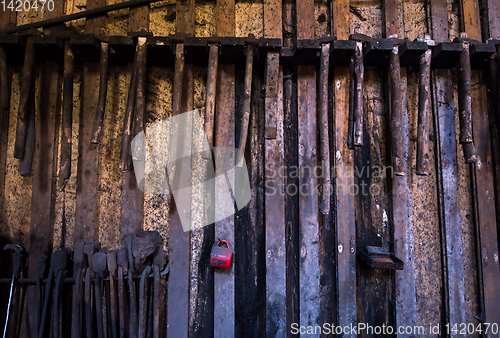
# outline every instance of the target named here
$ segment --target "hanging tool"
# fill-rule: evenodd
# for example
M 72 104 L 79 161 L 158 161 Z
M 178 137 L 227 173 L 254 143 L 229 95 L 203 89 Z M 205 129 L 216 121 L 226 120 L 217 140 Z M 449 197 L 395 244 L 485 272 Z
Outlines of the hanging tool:
M 147 55 L 146 37 L 138 37 L 138 58 L 136 80 L 137 88 L 136 86 L 135 103 L 135 118 L 134 135 L 138 134 L 144 130 L 144 119 L 145 103 L 146 95 L 145 91 L 146 81 Z M 145 151 L 146 150 L 139 146 L 135 148 L 136 153 L 132 154 L 133 158 L 141 158 Z
M 127 256 L 125 248 L 117 251 L 118 277 L 117 276 L 118 292 L 118 303 L 119 311 L 118 309 L 119 321 L 119 326 L 120 338 L 128 337 L 128 326 L 125 324 L 127 320 L 127 315 L 126 311 L 127 307 L 126 286 L 125 287 L 124 277 L 128 272 Z
M 108 59 L 109 55 L 108 42 L 101 41 L 100 66 L 100 81 L 99 94 L 96 114 L 96 118 L 91 140 L 92 143 L 99 143 L 100 136 L 102 132 L 103 122 L 106 102 L 108 73 Z
M 209 55 L 207 75 L 206 94 L 205 123 L 204 122 L 205 132 L 210 150 L 202 152 L 202 158 L 207 159 L 212 159 L 211 153 L 214 140 L 214 121 L 215 101 L 217 82 L 217 74 L 218 64 L 219 48 L 220 38 L 209 38 L 208 42 L 209 44 Z
M 66 275 L 67 271 L 66 271 L 68 263 L 68 252 L 66 249 L 62 249 L 58 260 L 57 260 L 53 270 L 55 275 L 57 275 L 55 284 L 54 293 L 52 312 L 53 325 L 52 330 L 52 336 L 55 338 L 61 338 L 62 336 L 60 333 L 60 325 L 62 302 L 62 294 L 64 279 Z
M 37 270 L 36 289 L 36 293 L 37 293 L 36 297 L 37 303 L 36 302 L 37 312 L 36 316 L 37 320 L 37 324 L 36 327 L 39 331 L 40 325 L 43 306 L 43 280 L 45 276 L 47 268 L 47 257 L 40 257 L 37 262 Z
M 330 68 L 330 45 L 336 38 L 326 36 L 321 39 L 321 51 L 319 77 L 319 109 L 318 124 L 320 143 L 320 149 L 322 172 L 322 187 L 320 207 L 320 212 L 325 215 L 329 214 L 330 210 L 331 184 L 331 179 L 330 172 L 331 168 L 330 163 L 330 151 L 328 125 L 328 80 Z
M 126 248 L 125 248 L 128 261 L 128 267 L 127 278 L 129 293 L 129 306 L 130 324 L 131 326 L 130 331 L 130 335 L 136 337 L 138 333 L 138 318 L 136 296 L 136 289 L 134 283 L 134 278 L 136 274 L 135 267 L 134 269 L 133 249 L 135 242 L 136 236 L 130 236 L 125 239 Z
M 103 318 L 107 315 L 103 310 L 103 306 L 102 302 L 103 298 L 102 289 L 102 282 L 107 276 L 108 271 L 107 268 L 107 256 L 105 252 L 96 252 L 92 257 L 92 263 L 95 275 L 94 284 L 95 296 L 95 304 L 97 324 L 97 338 L 103 338 L 107 336 L 107 328 L 103 324 Z
M 363 146 L 364 109 L 363 105 L 364 83 L 364 71 L 363 48 L 363 43 L 368 43 L 373 39 L 366 35 L 359 33 L 359 28 L 355 28 L 355 33 L 350 36 L 350 39 L 356 41 L 356 47 L 354 55 L 354 78 L 350 78 L 352 82 L 354 79 L 354 92 L 350 93 L 354 97 L 353 120 L 353 146 Z
M 36 143 L 35 118 L 35 102 L 34 85 L 33 81 L 30 91 L 28 107 L 27 124 L 26 140 L 25 142 L 24 155 L 19 167 L 19 172 L 21 176 L 26 177 L 31 177 L 32 173 L 33 161 L 35 150 Z
M 83 284 L 84 274 L 88 265 L 84 251 L 84 242 L 76 242 L 74 245 L 74 252 L 73 257 L 74 265 L 73 269 L 75 281 L 73 288 L 72 305 L 71 338 L 80 338 L 82 333 L 81 321 L 82 321 L 81 315 L 83 295 Z
M 92 280 L 94 277 L 94 271 L 92 259 L 93 255 L 100 250 L 101 246 L 101 242 L 89 242 L 84 245 L 84 254 L 86 255 L 88 266 L 85 276 L 84 289 L 85 315 L 85 329 L 86 337 L 91 338 L 93 337 L 94 319 L 93 303 Z
M 349 86 L 349 101 L 348 122 L 346 142 L 349 149 L 354 149 L 354 115 L 355 97 L 354 93 L 356 88 L 354 78 L 355 80 L 355 67 L 354 56 L 351 56 L 350 62 L 349 73 L 349 79 L 350 77 Z
M 138 331 L 139 333 L 138 338 L 146 338 L 147 330 L 147 312 L 148 306 L 147 301 L 148 303 L 147 295 L 148 285 L 147 285 L 150 273 L 151 273 L 151 266 L 146 266 L 142 273 L 140 281 L 139 292 L 139 322 Z
M 152 338 L 159 338 L 160 314 L 160 290 L 161 286 L 160 279 L 160 271 L 163 267 L 164 261 L 162 245 L 157 245 L 154 253 L 153 254 L 152 264 L 153 274 L 154 287 L 153 294 L 153 334 Z
M 24 249 L 20 245 L 14 244 L 9 244 L 4 246 L 4 250 L 14 250 L 14 258 L 12 274 L 10 286 L 9 297 L 6 316 L 4 328 L 3 333 L 3 337 L 6 338 L 10 320 L 13 300 L 14 288 L 15 288 L 17 279 L 20 277 L 24 253 Z M 15 337 L 17 337 L 17 314 L 19 303 L 18 293 L 16 293 L 16 298 L 15 302 L 16 310 L 14 316 L 14 320 L 11 324 L 11 333 Z
M 416 39 L 419 41 L 427 43 L 429 48 L 424 52 L 420 58 L 419 96 L 418 109 L 417 145 L 417 154 L 416 175 L 428 175 L 429 173 L 428 165 L 429 155 L 429 119 L 428 112 L 430 108 L 430 94 L 431 90 L 430 85 L 430 78 L 432 50 L 431 48 L 436 45 L 435 41 L 431 39 L 430 34 L 426 33 L 423 39 Z
M 1 108 L 4 110 L 8 110 L 10 106 L 10 92 L 9 75 L 7 63 L 7 56 L 3 47 L 0 47 L 0 94 Z
M 248 130 L 250 115 L 251 94 L 253 61 L 254 49 L 258 42 L 252 33 L 251 33 L 245 41 L 246 45 L 247 45 L 246 50 L 245 76 L 244 89 L 242 108 L 242 115 L 239 145 L 236 164 L 240 168 L 243 164 L 244 154 L 247 141 Z M 276 87 L 278 83 L 276 80 Z M 277 103 L 276 108 L 277 110 Z
M 110 302 L 111 332 L 112 338 L 118 338 L 117 327 L 117 314 L 116 293 L 115 280 L 117 276 L 117 255 L 116 251 L 112 251 L 107 253 L 107 268 L 109 272 L 109 294 Z
M 126 171 L 128 170 L 130 150 L 130 140 L 132 132 L 132 122 L 134 114 L 135 104 L 135 98 L 137 87 L 137 71 L 139 60 L 139 45 L 137 44 L 134 58 L 133 67 L 131 75 L 126 107 L 125 114 L 123 132 L 121 145 L 121 149 L 119 163 L 119 169 L 122 171 Z
M 24 61 L 21 78 L 20 90 L 19 107 L 17 121 L 16 136 L 14 148 L 14 157 L 20 159 L 24 157 L 25 148 L 30 104 L 31 90 L 34 80 L 34 67 L 35 61 L 34 56 L 35 52 L 34 49 L 33 36 L 28 36 L 27 38 Z
M 65 179 L 69 178 L 71 174 L 71 162 L 72 140 L 73 108 L 73 89 L 74 67 L 74 57 L 70 42 L 69 40 L 65 41 L 64 50 L 63 90 L 62 107 L 62 122 L 60 166 L 59 177 Z
M 472 124 L 472 97 L 471 76 L 470 53 L 469 48 L 471 43 L 478 42 L 468 38 L 465 32 L 460 33 L 460 38 L 456 38 L 454 42 L 460 42 L 463 48 L 459 58 L 457 82 L 458 82 L 458 98 L 460 131 L 459 140 L 462 145 L 466 164 L 476 162 L 476 150 L 473 143 Z
M 59 277 L 59 272 L 67 267 L 68 254 L 66 250 L 58 250 L 51 255 L 50 267 L 48 275 L 48 280 L 46 285 L 45 294 L 44 304 L 38 337 L 43 338 L 45 334 L 46 329 L 45 329 L 48 319 L 49 303 L 52 291 L 52 286 L 55 274 Z
M 393 35 L 388 38 L 393 41 L 393 48 L 389 56 L 390 68 L 391 107 L 390 126 L 391 144 L 394 174 L 398 176 L 405 176 L 406 161 L 404 153 L 403 138 L 402 126 L 403 122 L 403 99 L 401 87 L 401 79 L 399 50 L 399 46 L 402 41 L 397 39 L 397 35 Z
M 210 264 L 212 267 L 224 269 L 229 269 L 231 265 L 232 257 L 233 253 L 229 246 L 228 242 L 224 240 L 220 240 L 215 244 L 214 244 L 211 251 L 210 260 Z M 221 246 L 225 244 L 225 247 Z

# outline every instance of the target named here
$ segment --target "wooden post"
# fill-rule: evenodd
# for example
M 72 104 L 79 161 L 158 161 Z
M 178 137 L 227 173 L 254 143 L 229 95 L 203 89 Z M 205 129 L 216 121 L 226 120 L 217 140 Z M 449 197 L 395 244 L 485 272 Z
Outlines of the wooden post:
M 266 139 L 265 144 L 266 183 L 265 198 L 266 218 L 265 222 L 266 228 L 266 330 L 267 336 L 280 337 L 285 337 L 287 333 L 286 316 L 287 311 L 286 302 L 286 250 L 285 197 L 280 190 L 284 188 L 285 178 L 278 172 L 284 165 L 284 138 L 283 115 L 283 83 L 282 70 L 279 64 L 279 52 L 268 52 L 266 70 L 266 88 L 265 105 L 266 127 L 273 128 L 268 121 L 274 123 L 274 132 L 265 130 Z M 281 15 L 282 9 L 281 0 L 265 0 L 264 5 L 264 38 L 282 38 L 282 28 Z M 269 136 L 273 134 L 274 138 Z
M 333 155 L 336 181 L 336 189 L 337 239 L 337 245 L 338 307 L 338 326 L 348 326 L 357 322 L 356 277 L 356 243 L 354 197 L 349 190 L 354 183 L 354 178 L 346 172 L 353 166 L 353 152 L 348 149 L 347 140 L 349 113 L 348 95 L 349 89 L 349 69 L 345 67 L 337 67 L 334 71 L 334 119 L 335 154 Z M 339 39 L 348 39 L 349 31 L 349 1 L 343 0 L 336 0 L 333 5 L 333 34 Z M 345 337 L 352 337 L 352 334 Z
M 482 288 L 481 311 L 481 322 L 486 323 L 500 321 L 500 295 L 497 291 L 497 284 L 500 279 L 500 273 L 498 257 L 498 237 L 495 210 L 494 187 L 494 178 L 487 99 L 486 85 L 481 81 L 485 76 L 484 70 L 473 70 L 471 76 L 471 83 L 476 84 L 472 86 L 472 123 L 474 144 L 477 151 L 477 162 L 470 165 L 475 228 L 478 239 L 477 253 L 478 257 L 480 278 L 483 284 L 478 286 Z M 477 0 L 461 2 L 461 28 L 471 39 L 482 40 L 479 9 L 479 4 Z M 498 34 L 498 19 L 499 11 L 490 14 L 489 29 L 490 33 Z M 489 332 L 486 337 L 498 337 Z M 493 9 L 489 0 L 489 9 Z M 491 20 L 491 15 L 495 16 L 495 19 Z

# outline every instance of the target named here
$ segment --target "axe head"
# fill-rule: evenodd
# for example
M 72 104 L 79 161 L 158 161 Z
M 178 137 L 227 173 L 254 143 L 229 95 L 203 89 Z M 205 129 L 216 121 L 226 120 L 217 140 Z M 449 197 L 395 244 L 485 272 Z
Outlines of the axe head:
M 104 252 L 96 252 L 92 257 L 92 263 L 94 270 L 94 272 L 98 275 L 103 279 L 107 277 L 108 273 L 107 266 L 107 254 Z

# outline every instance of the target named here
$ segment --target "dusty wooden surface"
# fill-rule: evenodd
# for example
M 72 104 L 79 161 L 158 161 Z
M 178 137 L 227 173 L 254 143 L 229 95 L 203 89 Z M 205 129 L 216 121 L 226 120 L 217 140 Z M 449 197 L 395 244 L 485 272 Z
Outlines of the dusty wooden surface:
M 380 193 L 365 196 L 332 196 L 331 216 L 320 216 L 315 227 L 319 258 L 315 262 L 315 285 L 305 288 L 299 218 L 305 213 L 298 196 L 284 196 L 283 241 L 285 254 L 278 263 L 285 266 L 285 287 L 276 291 L 286 299 L 280 301 L 280 313 L 285 313 L 286 320 L 274 321 L 266 316 L 265 141 L 264 141 L 265 103 L 261 90 L 266 87 L 263 65 L 253 67 L 252 112 L 246 154 L 253 196 L 250 204 L 235 217 L 235 331 L 239 336 L 254 336 L 268 325 L 284 325 L 288 333 L 292 322 L 299 322 L 310 308 L 318 316 L 317 322 L 348 323 L 355 321 L 377 325 L 398 325 L 396 272 L 369 269 L 356 261 L 351 251 L 367 245 L 383 246 L 393 252 L 397 246 L 394 234 L 402 229 L 392 219 L 396 211 L 390 177 L 374 175 L 374 168 L 390 165 L 390 145 L 388 144 L 388 110 L 390 105 L 385 69 L 368 68 L 365 72 L 364 109 L 365 113 L 364 146 L 352 152 L 344 144 L 349 78 L 347 69 L 336 68 L 330 73 L 330 112 L 329 124 L 332 165 L 367 167 L 371 172 L 348 177 L 340 175 L 331 178 L 338 183 L 375 185 Z M 53 237 L 51 248 L 72 247 L 76 238 L 99 239 L 107 250 L 120 247 L 123 236 L 140 230 L 159 230 L 165 251 L 169 248 L 169 207 L 162 196 L 143 194 L 136 187 L 134 173 L 118 171 L 122 127 L 131 68 L 110 63 L 105 114 L 101 144 L 92 147 L 89 137 L 95 118 L 98 85 L 98 64 L 76 65 L 73 91 L 72 175 L 66 180 L 51 176 L 53 197 L 41 200 L 35 159 L 34 177 L 20 177 L 19 160 L 13 159 L 21 74 L 19 64 L 13 67 L 9 114 L 1 115 L 0 182 L 0 235 L 5 242 L 17 242 L 35 251 L 31 243 L 36 236 L 30 229 L 39 209 Z M 481 313 L 471 180 L 475 176 L 479 197 L 485 201 L 479 209 L 478 219 L 484 236 L 485 224 L 495 233 L 495 196 L 499 200 L 493 184 L 498 178 L 493 175 L 485 72 L 475 71 L 476 92 L 481 99 L 474 119 L 474 134 L 484 164 L 472 176 L 458 144 L 456 75 L 451 71 L 434 71 L 433 84 L 439 89 L 442 84 L 445 94 L 436 89 L 433 100 L 440 97 L 451 104 L 433 103 L 430 127 L 429 176 L 415 176 L 418 72 L 402 69 L 402 79 L 407 89 L 408 169 L 404 179 L 412 196 L 407 205 L 407 226 L 413 224 L 414 244 L 414 269 L 408 277 L 415 280 L 415 321 L 417 325 L 443 324 L 445 320 L 464 320 L 477 325 Z M 215 1 L 197 2 L 192 13 L 194 37 L 206 37 L 218 34 L 246 37 L 251 33 L 258 37 L 283 37 L 283 45 L 292 46 L 295 38 L 317 37 L 332 32 L 338 39 L 346 39 L 358 27 L 362 33 L 378 38 L 396 33 L 411 40 L 430 32 L 437 41 L 451 41 L 462 29 L 481 41 L 489 37 L 498 38 L 498 12 L 496 1 L 484 1 L 484 13 L 476 7 L 460 7 L 456 1 L 333 1 L 331 4 L 316 3 L 305 8 L 312 21 L 295 17 L 295 2 L 237 2 L 226 12 Z M 206 265 L 214 238 L 214 226 L 190 232 L 189 336 L 212 336 L 214 331 L 213 271 Z M 158 37 L 176 33 L 176 2 L 166 1 L 132 11 L 123 10 L 95 20 L 93 25 L 83 19 L 69 25 L 81 32 L 124 35 L 131 31 L 148 30 Z M 285 66 L 280 77 L 283 82 L 283 160 L 286 166 L 299 165 L 297 67 Z M 173 66 L 148 66 L 145 126 L 148 126 L 170 116 L 172 110 Z M 206 67 L 195 67 L 193 105 L 204 119 Z M 456 286 L 460 295 L 461 285 L 452 284 L 451 258 L 462 260 L 464 277 L 459 303 L 450 297 Z M 462 247 L 459 255 L 448 252 L 443 244 L 449 231 L 458 223 Z M 11 16 L 0 11 L 0 17 L 18 25 L 42 19 L 42 13 L 20 12 Z M 236 94 L 241 93 L 243 67 L 235 65 L 235 134 L 238 135 L 240 100 Z M 61 10 L 65 15 L 92 7 L 85 0 L 69 0 Z M 495 234 L 485 251 L 492 273 L 498 273 L 498 262 L 495 262 Z M 386 21 L 384 5 L 396 5 L 397 19 Z M 457 130 L 454 136 L 443 133 L 438 124 L 445 117 L 450 131 Z M 234 27 L 217 27 L 217 18 L 228 17 Z M 305 309 L 304 296 L 320 293 L 320 298 L 306 301 L 315 304 Z M 56 166 L 61 158 L 58 138 L 54 145 Z M 485 293 L 489 304 L 496 303 L 494 291 Z M 202 158 L 193 159 L 193 171 L 200 170 Z M 298 184 L 299 180 L 287 175 L 285 184 Z M 440 22 L 432 21 L 436 10 L 440 10 Z M 309 76 L 308 81 L 312 86 L 317 78 Z M 349 4 L 360 14 L 349 12 Z M 310 2 L 297 2 L 300 13 L 302 4 Z

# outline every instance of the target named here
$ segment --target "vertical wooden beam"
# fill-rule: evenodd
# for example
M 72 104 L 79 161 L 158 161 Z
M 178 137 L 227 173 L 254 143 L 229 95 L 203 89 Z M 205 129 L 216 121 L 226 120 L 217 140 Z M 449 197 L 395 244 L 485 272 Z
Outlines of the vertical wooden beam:
M 188 337 L 189 327 L 189 304 L 190 276 L 189 272 L 190 262 L 190 231 L 184 231 L 179 216 L 178 207 L 185 209 L 193 206 L 178 206 L 174 204 L 172 198 L 170 213 L 170 235 L 169 239 L 170 265 L 176 273 L 169 278 L 168 284 L 167 329 L 167 336 L 182 337 Z M 174 82 L 178 85 L 174 88 L 173 101 L 173 116 L 178 115 L 193 109 L 193 65 L 184 65 L 184 47 L 183 42 L 176 44 L 176 60 Z M 182 1 L 176 3 L 176 34 L 183 36 L 194 36 L 194 0 L 190 0 L 186 2 Z M 191 176 L 191 166 L 181 168 L 187 175 Z M 186 138 L 192 140 L 192 134 Z
M 268 336 L 279 337 L 285 337 L 287 332 L 286 319 L 287 308 L 286 303 L 286 249 L 285 196 L 281 190 L 285 183 L 285 178 L 278 172 L 284 165 L 284 138 L 283 115 L 283 78 L 279 63 L 279 52 L 268 52 L 266 68 L 266 92 L 265 103 L 266 127 L 271 119 L 275 125 L 275 138 L 266 138 L 265 142 L 266 184 L 265 200 L 266 258 L 266 332 Z M 264 38 L 281 38 L 282 25 L 281 18 L 281 0 L 264 0 Z M 264 134 L 268 135 L 267 129 Z
M 335 153 L 332 157 L 335 164 L 336 190 L 335 199 L 337 221 L 337 267 L 338 303 L 337 324 L 344 327 L 357 322 L 356 279 L 356 242 L 354 196 L 349 190 L 354 183 L 354 178 L 347 172 L 353 165 L 353 152 L 347 147 L 347 137 L 349 114 L 348 100 L 349 82 L 349 71 L 347 67 L 339 67 L 334 69 L 334 84 L 335 88 L 334 111 L 334 126 L 333 134 L 335 138 Z M 349 34 L 349 1 L 343 0 L 335 0 L 333 4 L 333 34 L 339 39 L 347 39 Z M 352 334 L 345 337 L 352 337 Z
M 300 326 L 315 325 L 319 323 L 318 319 L 320 308 L 320 286 L 319 279 L 320 275 L 319 258 L 319 200 L 318 191 L 314 189 L 319 183 L 314 173 L 318 166 L 317 148 L 316 71 L 315 66 L 304 66 L 300 65 L 297 67 L 298 109 L 299 185 L 297 193 L 299 197 L 299 271 L 300 289 L 299 293 L 300 313 Z M 297 18 L 297 39 L 314 39 L 314 2 L 310 0 L 300 0 L 296 2 Z
M 440 208 L 440 215 L 441 229 L 444 233 L 444 240 L 443 261 L 446 273 L 444 275 L 445 308 L 446 322 L 451 323 L 466 323 L 464 273 L 464 263 L 462 253 L 462 227 L 464 223 L 460 214 L 460 203 L 458 175 L 457 150 L 455 127 L 455 113 L 453 95 L 453 86 L 450 69 L 435 69 L 432 75 L 432 90 L 433 96 L 435 129 L 437 137 L 437 154 L 436 158 L 438 175 L 438 193 Z M 431 8 L 431 26 L 433 39 L 439 42 L 449 41 L 449 35 L 447 5 L 446 0 L 432 0 L 430 4 Z M 451 337 L 457 336 L 452 332 Z
M 234 64 L 219 64 L 217 81 L 218 87 L 216 92 L 215 137 L 215 147 L 235 147 L 235 68 Z M 234 269 L 233 267 L 225 271 L 216 271 L 214 275 L 214 336 L 229 337 L 234 336 L 235 330 L 235 280 Z M 217 25 L 216 30 L 218 36 L 235 36 L 235 0 L 217 0 Z M 215 239 L 225 239 L 234 250 L 235 239 L 234 216 L 231 216 L 215 223 Z M 227 186 L 219 187 L 216 184 L 216 199 L 218 191 L 227 190 Z M 216 175 L 222 174 L 216 166 Z M 226 165 L 226 169 L 234 165 L 234 163 Z
M 472 112 L 474 144 L 477 151 L 477 162 L 470 165 L 473 197 L 474 221 L 476 225 L 476 234 L 479 238 L 478 258 L 482 282 L 481 317 L 483 323 L 500 322 L 500 295 L 497 291 L 497 284 L 500 279 L 500 273 L 498 255 L 498 237 L 495 208 L 493 173 L 493 164 L 488 113 L 486 85 L 481 81 L 485 76 L 484 70 L 473 70 L 470 83 L 477 84 L 472 86 Z M 471 39 L 482 40 L 479 4 L 477 0 L 461 2 L 462 28 Z M 494 22 L 490 22 L 490 31 L 495 31 L 497 23 L 493 23 L 499 19 L 495 17 Z M 497 336 L 490 332 L 487 337 Z
M 395 167 L 393 172 L 397 174 L 392 177 L 392 213 L 394 228 L 395 255 L 404 261 L 405 265 L 404 269 L 396 272 L 396 322 L 398 326 L 404 325 L 413 326 L 417 324 L 416 313 L 417 313 L 414 256 L 414 243 L 412 213 L 412 192 L 410 184 L 411 172 L 408 159 L 410 151 L 409 136 L 409 118 L 406 104 L 407 100 L 404 98 L 399 104 L 403 105 L 400 123 L 403 139 L 396 142 L 402 142 L 404 160 L 405 166 L 399 169 L 409 174 L 403 176 L 399 176 Z M 404 38 L 404 27 L 402 23 L 402 3 L 395 0 L 384 0 L 385 14 L 386 38 L 395 35 L 399 38 Z M 400 81 L 391 78 L 390 86 L 396 86 L 395 90 L 401 90 L 401 97 L 406 92 L 406 69 L 400 69 Z M 395 105 L 390 105 L 393 110 Z M 391 110 L 391 115 L 396 113 Z

